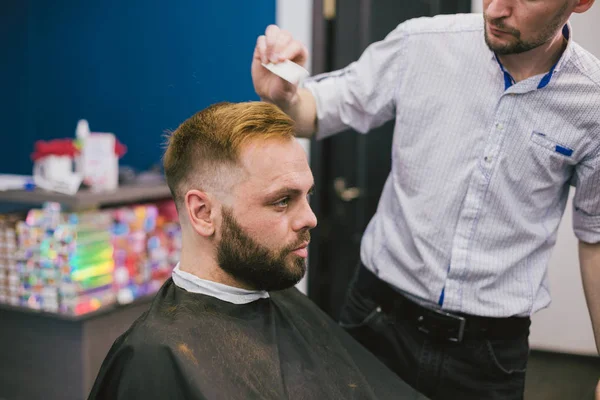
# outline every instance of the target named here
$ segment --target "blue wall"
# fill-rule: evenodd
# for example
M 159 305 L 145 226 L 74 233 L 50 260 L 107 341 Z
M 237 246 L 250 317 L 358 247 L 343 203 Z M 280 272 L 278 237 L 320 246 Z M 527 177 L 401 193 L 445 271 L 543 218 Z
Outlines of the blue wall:
M 153 0 L 101 0 L 85 1 L 63 0 L 3 0 L 0 4 L 0 110 L 3 144 L 0 148 L 0 173 L 31 173 L 32 164 L 29 157 L 35 140 L 74 136 L 77 119 L 87 118 L 92 130 L 113 132 L 130 150 L 120 163 L 143 169 L 160 162 L 164 131 L 174 129 L 187 117 L 214 102 L 256 100 L 250 76 L 250 63 L 256 39 L 270 23 L 275 23 L 275 0 Z

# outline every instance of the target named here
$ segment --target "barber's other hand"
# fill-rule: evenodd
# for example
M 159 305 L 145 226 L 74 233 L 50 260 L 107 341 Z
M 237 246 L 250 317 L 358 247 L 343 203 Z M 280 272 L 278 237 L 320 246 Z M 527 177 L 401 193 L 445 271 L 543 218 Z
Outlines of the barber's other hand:
M 279 106 L 284 110 L 292 104 L 297 97 L 298 87 L 277 76 L 261 65 L 262 62 L 266 64 L 270 62 L 277 63 L 286 60 L 290 60 L 304 67 L 308 57 L 308 53 L 306 47 L 301 43 L 293 38 L 289 32 L 281 29 L 275 25 L 271 25 L 267 27 L 265 34 L 258 37 L 253 57 L 251 70 L 253 83 L 256 92 L 263 100 L 271 102 Z

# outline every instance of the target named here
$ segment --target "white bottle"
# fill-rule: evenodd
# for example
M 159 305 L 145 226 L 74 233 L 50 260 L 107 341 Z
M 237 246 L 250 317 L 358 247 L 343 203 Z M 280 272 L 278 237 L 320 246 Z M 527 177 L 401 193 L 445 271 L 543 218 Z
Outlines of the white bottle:
M 83 179 L 86 175 L 85 166 L 86 164 L 83 158 L 84 156 L 84 148 L 86 141 L 90 134 L 90 131 L 88 121 L 84 119 L 78 121 L 76 129 L 76 138 L 79 143 L 80 149 L 79 155 L 75 157 L 75 173 Z

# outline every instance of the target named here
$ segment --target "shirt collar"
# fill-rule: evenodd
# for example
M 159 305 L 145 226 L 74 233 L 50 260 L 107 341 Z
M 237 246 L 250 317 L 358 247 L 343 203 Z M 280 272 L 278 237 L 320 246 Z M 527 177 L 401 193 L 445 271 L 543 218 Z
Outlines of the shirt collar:
M 563 28 L 562 34 L 567 40 L 567 45 L 561 57 L 555 66 L 554 71 L 555 72 L 559 71 L 565 64 L 565 63 L 569 61 L 572 55 L 573 51 L 572 27 L 569 21 Z
M 217 298 L 223 301 L 235 304 L 247 304 L 260 299 L 269 298 L 268 292 L 264 291 L 257 291 L 244 289 L 230 286 L 215 282 L 202 279 L 190 273 L 180 270 L 179 262 L 173 270 L 172 275 L 173 282 L 179 287 L 189 292 L 201 294 Z
M 559 71 L 571 57 L 573 52 L 572 35 L 572 27 L 569 21 L 564 26 L 562 30 L 563 37 L 567 39 L 567 45 L 561 56 L 555 65 L 543 76 L 538 85 L 538 89 L 544 88 L 550 81 L 554 73 Z M 505 82 L 505 91 L 514 84 L 514 80 L 505 69 L 494 51 L 489 50 L 491 54 L 491 58 L 497 62 L 503 74 Z

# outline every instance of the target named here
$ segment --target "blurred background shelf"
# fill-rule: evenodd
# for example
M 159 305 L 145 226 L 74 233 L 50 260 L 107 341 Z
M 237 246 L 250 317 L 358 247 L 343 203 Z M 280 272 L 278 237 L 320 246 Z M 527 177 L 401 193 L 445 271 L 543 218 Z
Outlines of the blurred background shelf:
M 103 304 L 97 309 L 77 315 L 73 313 L 53 312 L 16 305 L 0 303 L 0 399 L 18 399 L 79 400 L 87 397 L 102 362 L 115 339 L 129 328 L 134 320 L 147 310 L 155 294 L 149 293 L 134 299 L 128 304 L 112 303 Z M 96 209 L 151 203 L 171 199 L 171 193 L 165 183 L 147 184 L 122 185 L 116 191 L 94 192 L 85 189 L 72 196 L 38 189 L 32 191 L 18 190 L 0 191 L 0 203 L 9 203 L 32 207 L 38 207 L 47 202 L 60 203 L 61 209 L 75 212 Z
M 60 312 L 54 312 L 13 305 L 4 303 L 0 303 L 0 316 L 4 315 L 4 313 L 17 312 L 29 314 L 33 317 L 49 318 L 73 322 L 84 321 L 127 308 L 142 305 L 149 304 L 156 294 L 149 294 L 137 298 L 128 303 L 122 304 L 115 302 L 115 303 L 103 305 L 99 309 L 78 315 Z
M 95 192 L 85 189 L 81 190 L 72 196 L 45 190 L 37 188 L 31 191 L 23 190 L 16 190 L 0 191 L 0 202 L 29 204 L 32 205 L 38 205 L 48 202 L 56 202 L 73 211 L 95 208 L 112 205 L 116 205 L 158 200 L 170 198 L 171 194 L 168 186 L 164 183 L 159 184 L 136 184 L 120 186 L 117 190 L 104 192 Z

